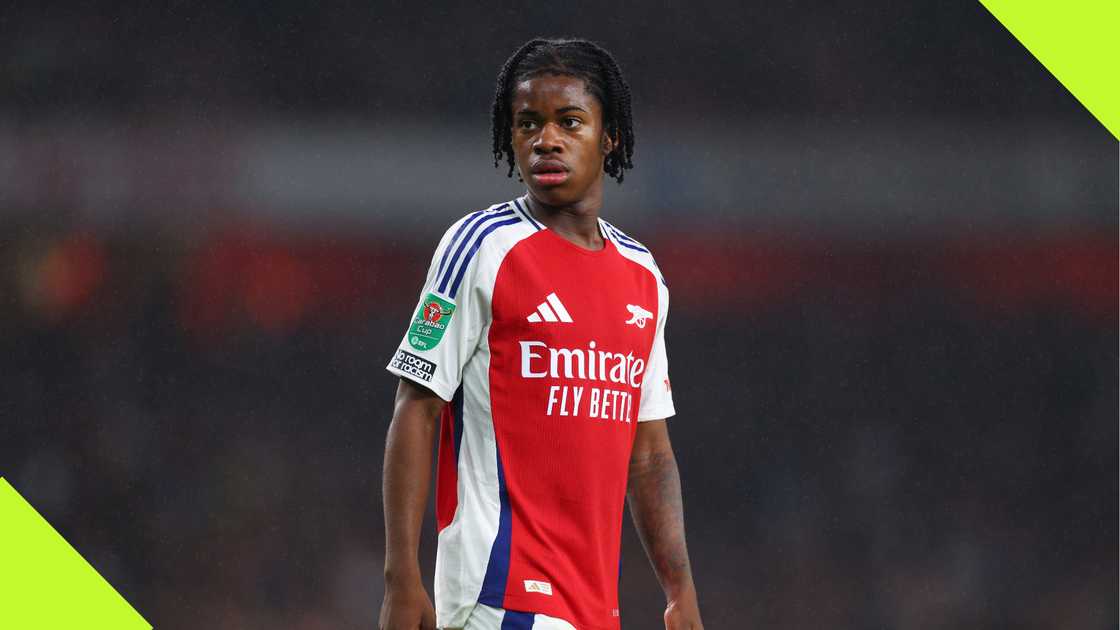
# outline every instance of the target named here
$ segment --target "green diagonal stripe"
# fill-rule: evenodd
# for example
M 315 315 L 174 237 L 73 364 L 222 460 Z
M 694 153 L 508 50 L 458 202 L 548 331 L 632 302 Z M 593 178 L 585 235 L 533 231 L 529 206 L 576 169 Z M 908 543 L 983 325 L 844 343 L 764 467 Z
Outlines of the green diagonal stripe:
M 6 480 L 0 477 L 0 628 L 26 630 L 82 629 L 99 630 L 119 630 L 148 629 L 152 627 L 66 542 Z
M 1065 2 L 1030 0 L 981 0 L 982 4 L 1088 109 L 1116 138 L 1120 139 L 1120 0 L 1072 0 Z

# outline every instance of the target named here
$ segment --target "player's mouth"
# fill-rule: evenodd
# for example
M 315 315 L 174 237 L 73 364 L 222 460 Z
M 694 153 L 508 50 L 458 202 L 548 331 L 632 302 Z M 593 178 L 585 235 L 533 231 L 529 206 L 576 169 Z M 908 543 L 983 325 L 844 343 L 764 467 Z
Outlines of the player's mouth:
M 542 160 L 532 165 L 531 170 L 531 176 L 533 180 L 539 184 L 548 186 L 562 184 L 567 180 L 570 174 L 569 170 L 566 164 L 557 160 Z

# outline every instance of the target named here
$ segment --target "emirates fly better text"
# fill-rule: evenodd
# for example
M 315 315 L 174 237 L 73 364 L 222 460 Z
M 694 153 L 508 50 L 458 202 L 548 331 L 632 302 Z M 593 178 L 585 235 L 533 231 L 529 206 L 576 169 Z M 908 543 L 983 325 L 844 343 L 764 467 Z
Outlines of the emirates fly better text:
M 588 380 L 621 385 L 624 389 L 608 386 L 556 385 L 550 386 L 546 414 L 550 416 L 581 416 L 593 419 L 610 420 L 628 423 L 632 421 L 633 390 L 640 387 L 646 361 L 629 353 L 625 355 L 597 349 L 597 343 L 590 340 L 587 349 L 551 348 L 543 341 L 521 341 L 521 378 L 533 379 L 543 378 Z

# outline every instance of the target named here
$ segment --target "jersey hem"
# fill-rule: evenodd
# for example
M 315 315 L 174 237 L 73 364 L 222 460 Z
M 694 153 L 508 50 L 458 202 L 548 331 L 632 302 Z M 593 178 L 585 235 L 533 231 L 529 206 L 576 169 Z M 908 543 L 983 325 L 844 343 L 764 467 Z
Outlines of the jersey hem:
M 638 422 L 642 422 L 667 419 L 675 415 L 675 410 L 674 406 L 670 404 L 657 407 L 651 410 L 644 415 L 639 415 L 637 419 Z
M 501 610 L 518 612 L 549 617 L 565 622 L 580 630 L 618 630 L 620 625 L 594 625 L 586 623 L 577 623 L 572 620 L 571 610 L 560 611 L 563 615 L 543 610 L 536 602 L 528 601 L 521 598 L 507 593 L 504 599 Z

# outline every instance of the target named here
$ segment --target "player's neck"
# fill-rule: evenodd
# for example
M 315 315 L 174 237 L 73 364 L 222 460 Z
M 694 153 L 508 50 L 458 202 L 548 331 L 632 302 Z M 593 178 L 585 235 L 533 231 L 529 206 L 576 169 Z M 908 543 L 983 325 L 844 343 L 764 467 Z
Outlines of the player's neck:
M 578 246 L 591 250 L 599 250 L 605 246 L 598 224 L 599 215 L 602 204 L 602 195 L 590 195 L 573 204 L 562 206 L 550 206 L 539 201 L 530 193 L 527 197 L 528 204 L 536 219 L 547 228 Z

